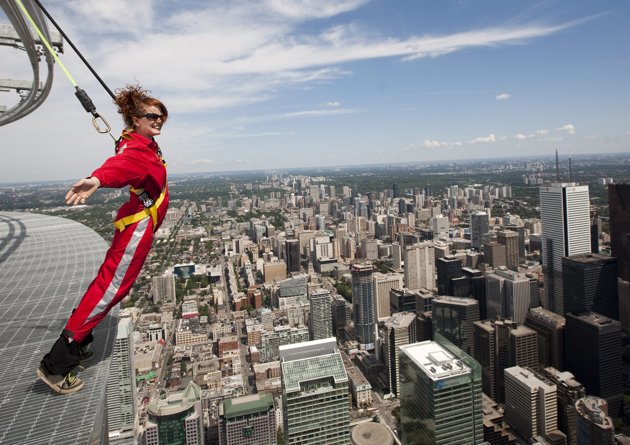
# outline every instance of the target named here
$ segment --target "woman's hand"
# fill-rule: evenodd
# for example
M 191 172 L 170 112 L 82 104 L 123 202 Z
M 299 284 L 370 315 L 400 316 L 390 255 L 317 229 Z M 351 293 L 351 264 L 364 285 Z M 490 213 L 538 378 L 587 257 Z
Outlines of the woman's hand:
M 95 177 L 88 177 L 80 180 L 73 185 L 66 195 L 65 200 L 67 205 L 71 205 L 84 204 L 87 199 L 100 187 L 100 180 Z

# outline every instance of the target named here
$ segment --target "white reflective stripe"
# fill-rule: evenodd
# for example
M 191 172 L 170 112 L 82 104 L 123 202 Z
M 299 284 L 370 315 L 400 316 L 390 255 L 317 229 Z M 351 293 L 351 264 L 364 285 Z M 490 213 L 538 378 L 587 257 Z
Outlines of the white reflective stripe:
M 145 218 L 139 222 L 135 229 L 122 257 L 120 262 L 117 267 L 111 282 L 100 301 L 87 318 L 86 322 L 90 320 L 97 315 L 105 311 L 111 303 L 116 295 L 128 270 L 131 262 L 135 254 L 138 245 L 143 236 L 149 222 L 150 218 Z

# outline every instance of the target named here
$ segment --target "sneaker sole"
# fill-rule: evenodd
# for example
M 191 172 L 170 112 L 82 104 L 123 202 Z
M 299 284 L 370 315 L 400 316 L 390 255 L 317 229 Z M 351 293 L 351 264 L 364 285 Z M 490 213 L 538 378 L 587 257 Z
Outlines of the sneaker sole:
M 81 381 L 79 384 L 72 388 L 65 389 L 57 385 L 48 379 L 46 375 L 38 368 L 37 373 L 38 377 L 45 383 L 54 391 L 60 394 L 68 394 L 76 392 L 83 388 L 85 382 Z

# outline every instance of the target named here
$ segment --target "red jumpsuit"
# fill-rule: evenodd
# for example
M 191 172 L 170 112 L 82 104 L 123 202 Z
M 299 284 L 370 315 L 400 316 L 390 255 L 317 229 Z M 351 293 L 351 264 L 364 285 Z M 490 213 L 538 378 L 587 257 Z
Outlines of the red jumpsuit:
M 169 199 L 166 183 L 166 168 L 160 155 L 157 143 L 135 133 L 124 133 L 117 147 L 117 154 L 108 160 L 91 174 L 100 180 L 101 187 L 116 188 L 131 186 L 129 201 L 122 205 L 118 212 L 115 225 L 116 231 L 111 245 L 95 278 L 68 320 L 60 340 L 44 358 L 42 362 L 51 374 L 64 375 L 78 364 L 76 347 L 92 340 L 91 332 L 112 308 L 126 296 L 141 270 L 152 244 L 154 233 L 161 224 L 166 214 Z

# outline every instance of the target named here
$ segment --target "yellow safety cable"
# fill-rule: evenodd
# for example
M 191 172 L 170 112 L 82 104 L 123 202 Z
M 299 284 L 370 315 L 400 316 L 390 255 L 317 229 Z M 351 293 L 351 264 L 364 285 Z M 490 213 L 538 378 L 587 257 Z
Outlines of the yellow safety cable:
M 115 140 L 114 135 L 111 135 L 111 128 L 108 122 L 96 112 L 96 108 L 85 91 L 80 88 L 66 67 L 61 61 L 49 42 L 38 27 L 21 0 L 14 0 L 18 5 L 30 23 L 44 45 L 76 90 L 75 94 L 85 109 L 93 115 L 92 122 L 96 130 L 100 133 L 109 133 L 111 137 Z M 97 119 L 101 120 L 105 126 L 104 130 L 98 124 Z

